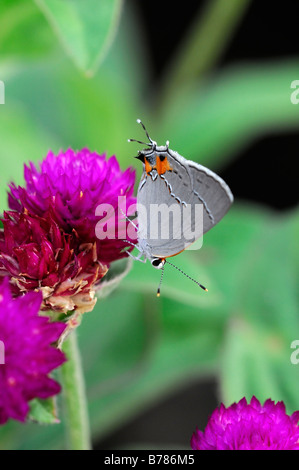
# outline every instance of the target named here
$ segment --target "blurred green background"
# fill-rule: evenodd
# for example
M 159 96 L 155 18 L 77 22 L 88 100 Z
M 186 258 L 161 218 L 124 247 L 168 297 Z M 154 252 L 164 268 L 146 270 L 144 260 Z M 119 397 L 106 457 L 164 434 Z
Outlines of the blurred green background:
M 277 50 L 266 60 L 272 38 L 265 30 L 265 41 L 256 46 L 256 59 L 236 41 L 243 30 L 249 44 L 257 30 L 266 11 L 256 0 L 212 0 L 161 14 L 159 3 L 115 0 L 0 0 L 0 78 L 5 84 L 5 105 L 0 105 L 0 209 L 7 208 L 6 191 L 8 181 L 23 182 L 23 162 L 42 160 L 49 150 L 87 147 L 100 153 L 116 154 L 123 168 L 134 165 L 140 178 L 141 166 L 133 158 L 140 146 L 126 141 L 130 137 L 143 140 L 142 130 L 135 119 L 142 118 L 153 138 L 163 145 L 168 138 L 172 148 L 187 158 L 197 161 L 224 176 L 237 199 L 221 223 L 204 237 L 203 248 L 197 252 L 185 252 L 176 259 L 176 265 L 209 288 L 206 294 L 173 269 L 166 270 L 160 299 L 155 296 L 160 274 L 148 264 L 134 263 L 128 275 L 108 297 L 99 300 L 94 311 L 85 315 L 78 332 L 86 379 L 94 448 L 189 448 L 189 440 L 195 427 L 204 428 L 208 416 L 221 400 L 228 405 L 244 396 L 285 401 L 289 413 L 299 409 L 299 367 L 290 362 L 291 342 L 299 337 L 298 299 L 299 229 L 298 198 L 298 151 L 299 107 L 290 102 L 291 82 L 299 78 L 299 58 L 294 51 Z M 62 423 L 51 426 L 26 425 L 10 422 L 0 429 L 0 449 L 64 449 L 63 409 L 60 409 Z M 291 135 L 284 140 L 282 153 L 272 151 L 251 159 L 250 149 L 266 136 Z M 286 1 L 275 15 L 277 22 L 288 8 Z M 226 60 L 231 47 L 236 52 L 233 61 Z M 271 30 L 277 45 L 278 24 Z M 259 201 L 255 191 L 262 182 Z M 251 23 L 245 23 L 249 14 Z

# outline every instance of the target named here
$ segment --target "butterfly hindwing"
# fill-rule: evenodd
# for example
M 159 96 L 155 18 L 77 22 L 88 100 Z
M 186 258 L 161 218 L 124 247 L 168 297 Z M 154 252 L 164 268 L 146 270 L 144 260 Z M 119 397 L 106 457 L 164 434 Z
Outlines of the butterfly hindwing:
M 154 256 L 165 257 L 172 256 L 182 251 L 202 235 L 203 231 L 201 212 L 196 211 L 195 205 L 199 206 L 203 213 L 204 224 L 206 217 L 202 202 L 198 200 L 193 188 L 192 173 L 182 157 L 180 161 L 168 152 L 160 152 L 156 154 L 156 159 L 150 159 L 151 165 L 145 163 L 143 176 L 142 176 L 137 195 L 139 227 L 139 240 L 147 240 Z M 165 164 L 166 171 L 161 172 L 161 159 Z M 154 215 L 154 211 L 159 209 L 159 214 Z

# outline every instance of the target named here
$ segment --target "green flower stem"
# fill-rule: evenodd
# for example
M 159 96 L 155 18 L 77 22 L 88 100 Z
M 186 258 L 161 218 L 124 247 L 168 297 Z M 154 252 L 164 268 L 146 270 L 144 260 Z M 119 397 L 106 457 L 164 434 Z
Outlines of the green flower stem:
M 200 10 L 189 33 L 177 54 L 173 63 L 169 67 L 162 85 L 162 91 L 160 95 L 162 99 L 162 106 L 166 106 L 181 85 L 188 82 L 201 79 L 215 65 L 226 48 L 243 16 L 251 0 L 208 0 L 203 11 Z
M 91 450 L 90 434 L 88 412 L 84 379 L 82 368 L 81 359 L 78 347 L 76 330 L 74 329 L 70 334 L 63 344 L 63 348 L 68 360 L 61 368 L 62 383 L 66 417 L 66 424 L 68 443 L 71 450 Z

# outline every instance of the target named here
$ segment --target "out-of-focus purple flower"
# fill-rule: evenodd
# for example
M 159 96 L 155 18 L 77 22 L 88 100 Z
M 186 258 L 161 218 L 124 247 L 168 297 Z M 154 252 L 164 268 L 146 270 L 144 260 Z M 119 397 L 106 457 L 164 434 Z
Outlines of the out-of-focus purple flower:
M 40 164 L 38 169 L 32 162 L 24 168 L 24 175 L 26 183 L 25 187 L 10 185 L 9 200 L 9 208 L 21 212 L 26 209 L 32 214 L 42 217 L 51 209 L 53 218 L 65 232 L 71 233 L 74 228 L 81 243 L 91 243 L 96 242 L 98 257 L 102 262 L 108 264 L 112 261 L 127 256 L 123 249 L 132 247 L 119 238 L 98 240 L 95 234 L 95 227 L 101 218 L 95 215 L 96 207 L 101 204 L 109 204 L 116 210 L 118 206 L 118 196 L 125 196 L 126 202 L 122 209 L 125 213 L 129 206 L 133 205 L 136 201 L 133 196 L 135 173 L 130 167 L 122 173 L 115 155 L 107 160 L 105 155 L 100 155 L 85 148 L 79 151 L 69 149 L 65 152 L 61 152 L 56 156 L 50 151 L 47 156 Z M 118 229 L 118 221 L 116 217 L 116 233 Z M 133 243 L 132 237 L 128 237 Z
M 10 290 L 8 278 L 0 281 L 0 338 L 2 351 L 0 366 L 0 424 L 4 424 L 9 418 L 24 421 L 29 411 L 28 402 L 35 398 L 45 399 L 60 392 L 60 385 L 49 376 L 50 372 L 62 364 L 65 360 L 64 354 L 52 345 L 58 340 L 65 328 L 65 324 L 57 322 L 50 322 L 47 317 L 38 315 L 42 299 L 41 292 L 32 292 L 13 300 Z
M 30 291 L 40 291 L 43 295 L 41 310 L 52 310 L 65 313 L 75 310 L 78 314 L 92 310 L 96 301 L 95 296 L 95 290 L 99 281 L 107 271 L 107 266 L 98 260 L 96 247 L 95 243 L 81 243 L 74 229 L 71 234 L 66 234 L 58 225 L 52 216 L 51 211 L 45 214 L 45 218 L 28 214 L 26 210 L 22 213 L 11 211 L 4 214 L 3 222 L 4 228 L 0 230 L 0 276 L 9 276 L 15 296 Z
M 196 430 L 191 439 L 191 449 L 197 450 L 299 450 L 299 411 L 294 412 L 291 416 L 286 414 L 285 406 L 283 402 L 275 402 L 269 399 L 265 401 L 264 406 L 253 396 L 249 404 L 244 397 L 237 403 L 233 404 L 227 408 L 222 404 L 212 413 L 204 432 Z

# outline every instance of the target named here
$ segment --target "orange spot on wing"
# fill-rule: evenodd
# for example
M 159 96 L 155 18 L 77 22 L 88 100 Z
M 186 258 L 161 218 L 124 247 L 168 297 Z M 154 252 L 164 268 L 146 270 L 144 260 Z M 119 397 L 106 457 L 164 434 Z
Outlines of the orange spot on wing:
M 148 175 L 152 169 L 152 167 L 146 158 L 145 159 L 145 170 Z
M 163 175 L 166 171 L 172 171 L 172 168 L 169 163 L 167 157 L 161 156 L 156 156 L 156 165 L 152 166 L 151 165 L 147 159 L 146 157 L 144 162 L 145 166 L 145 170 L 148 175 L 153 169 L 157 169 L 156 170 L 159 175 Z
M 159 175 L 163 174 L 167 171 L 172 171 L 172 168 L 169 163 L 167 157 L 161 157 L 157 156 L 156 159 L 156 169 Z

